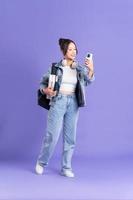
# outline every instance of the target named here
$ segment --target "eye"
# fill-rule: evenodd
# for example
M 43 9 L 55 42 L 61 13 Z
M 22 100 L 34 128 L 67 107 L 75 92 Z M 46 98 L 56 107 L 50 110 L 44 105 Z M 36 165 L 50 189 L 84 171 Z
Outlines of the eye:
M 76 49 L 67 49 L 71 51 L 73 50 L 76 51 Z

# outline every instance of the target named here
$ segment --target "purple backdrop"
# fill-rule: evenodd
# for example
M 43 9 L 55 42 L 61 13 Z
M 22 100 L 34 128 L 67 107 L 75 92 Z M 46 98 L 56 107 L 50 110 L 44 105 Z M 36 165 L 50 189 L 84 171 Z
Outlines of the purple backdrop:
M 87 100 L 87 107 L 80 109 L 80 115 L 78 123 L 77 138 L 77 144 L 74 157 L 75 160 L 74 165 L 79 178 L 74 182 L 54 177 L 57 182 L 56 189 L 56 196 L 52 193 L 54 199 L 63 199 L 63 197 L 59 196 L 60 186 L 62 186 L 62 194 L 66 194 L 66 199 L 73 194 L 73 199 L 86 199 L 94 197 L 104 199 L 128 199 L 133 198 L 131 186 L 133 178 L 131 166 L 133 151 L 133 127 L 132 123 L 133 115 L 132 109 L 133 99 L 133 95 L 132 91 L 133 81 L 132 75 L 133 71 L 132 64 L 132 44 L 133 26 L 132 22 L 133 14 L 133 0 L 113 0 L 109 1 L 105 0 L 39 0 L 0 0 L 0 89 L 1 93 L 0 98 L 0 159 L 6 161 L 1 165 L 2 175 L 0 185 L 0 189 L 3 189 L 0 197 L 7 198 L 18 199 L 21 192 L 21 199 L 26 193 L 29 198 L 37 195 L 38 199 L 44 196 L 44 188 L 47 188 L 45 195 L 47 198 L 52 189 L 47 185 L 53 185 L 53 179 L 49 176 L 45 180 L 40 177 L 36 178 L 31 172 L 35 164 L 40 148 L 46 125 L 47 111 L 37 106 L 37 91 L 41 77 L 47 70 L 51 63 L 59 61 L 62 57 L 58 44 L 59 37 L 71 38 L 76 42 L 79 50 L 78 59 L 82 65 L 87 51 L 91 51 L 94 55 L 95 73 L 96 81 L 86 88 Z M 61 136 L 55 151 L 51 166 L 59 167 L 57 163 L 61 160 L 57 158 L 61 155 L 62 141 Z M 10 165 L 4 164 L 16 159 L 22 161 L 23 165 L 11 167 L 11 162 Z M 28 173 L 23 161 L 28 159 L 31 162 Z M 21 187 L 16 190 L 18 186 L 17 176 L 21 182 Z M 30 181 L 25 183 L 24 177 L 28 177 Z M 70 194 L 65 188 L 69 188 L 72 194 Z M 119 158 L 123 158 L 124 160 L 118 163 Z M 35 191 L 40 184 L 38 192 Z M 122 180 L 121 184 L 116 179 Z M 81 189 L 78 192 L 77 187 Z M 104 181 L 100 181 L 103 177 Z M 29 190 L 29 185 L 32 190 Z M 128 176 L 127 171 L 130 173 Z
M 58 61 L 62 57 L 58 45 L 58 37 L 65 37 L 71 38 L 77 43 L 79 51 L 78 60 L 83 64 L 85 55 L 88 50 L 93 52 L 96 76 L 96 80 L 91 86 L 86 88 L 88 107 L 81 109 L 77 134 L 77 144 L 76 153 L 84 155 L 124 155 L 133 153 L 133 135 L 132 137 L 133 126 L 131 120 L 133 116 L 132 111 L 132 104 L 133 96 L 130 91 L 133 84 L 131 62 L 131 47 L 130 47 L 132 31 L 131 17 L 133 16 L 132 11 L 133 4 L 132 1 L 100 1 L 96 0 L 72 1 L 40 1 L 34 0 L 24 1 L 8 0 L 4 1 L 0 0 L 0 5 L 0 72 L 1 76 L 0 83 L 1 98 L 0 111 L 0 130 L 1 134 L 0 139 L 0 155 L 4 157 L 13 157 L 37 155 L 39 150 L 46 123 L 46 116 L 47 112 L 40 108 L 36 104 L 36 91 L 38 87 L 40 78 L 53 61 Z

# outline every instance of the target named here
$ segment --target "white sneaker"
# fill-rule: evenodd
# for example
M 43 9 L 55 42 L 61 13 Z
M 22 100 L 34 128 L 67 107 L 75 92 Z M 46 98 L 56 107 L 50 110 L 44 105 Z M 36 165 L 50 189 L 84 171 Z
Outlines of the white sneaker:
M 61 171 L 61 175 L 72 178 L 74 177 L 74 173 L 69 169 L 66 169 Z
M 42 175 L 44 171 L 44 167 L 42 166 L 38 163 L 37 162 L 35 170 L 37 174 Z

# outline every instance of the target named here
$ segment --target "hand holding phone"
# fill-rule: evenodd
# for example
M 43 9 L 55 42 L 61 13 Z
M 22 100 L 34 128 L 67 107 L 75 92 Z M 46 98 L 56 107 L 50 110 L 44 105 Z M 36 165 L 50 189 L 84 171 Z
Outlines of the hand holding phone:
M 93 72 L 94 71 L 93 64 L 93 54 L 88 52 L 85 59 L 85 64 L 89 69 L 89 70 Z

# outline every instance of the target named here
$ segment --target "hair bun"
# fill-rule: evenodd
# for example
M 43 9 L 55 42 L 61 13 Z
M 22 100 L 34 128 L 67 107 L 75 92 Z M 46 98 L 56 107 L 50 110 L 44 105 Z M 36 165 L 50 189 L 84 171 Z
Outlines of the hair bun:
M 61 47 L 63 43 L 64 44 L 66 39 L 62 38 L 60 38 L 59 40 L 59 44 Z
M 77 49 L 75 42 L 70 39 L 66 38 L 59 38 L 59 40 L 58 40 L 60 48 L 63 53 L 63 55 L 67 55 L 66 54 L 68 47 L 68 46 L 70 43 L 74 43 L 74 44 L 76 48 L 76 54 L 78 52 Z

